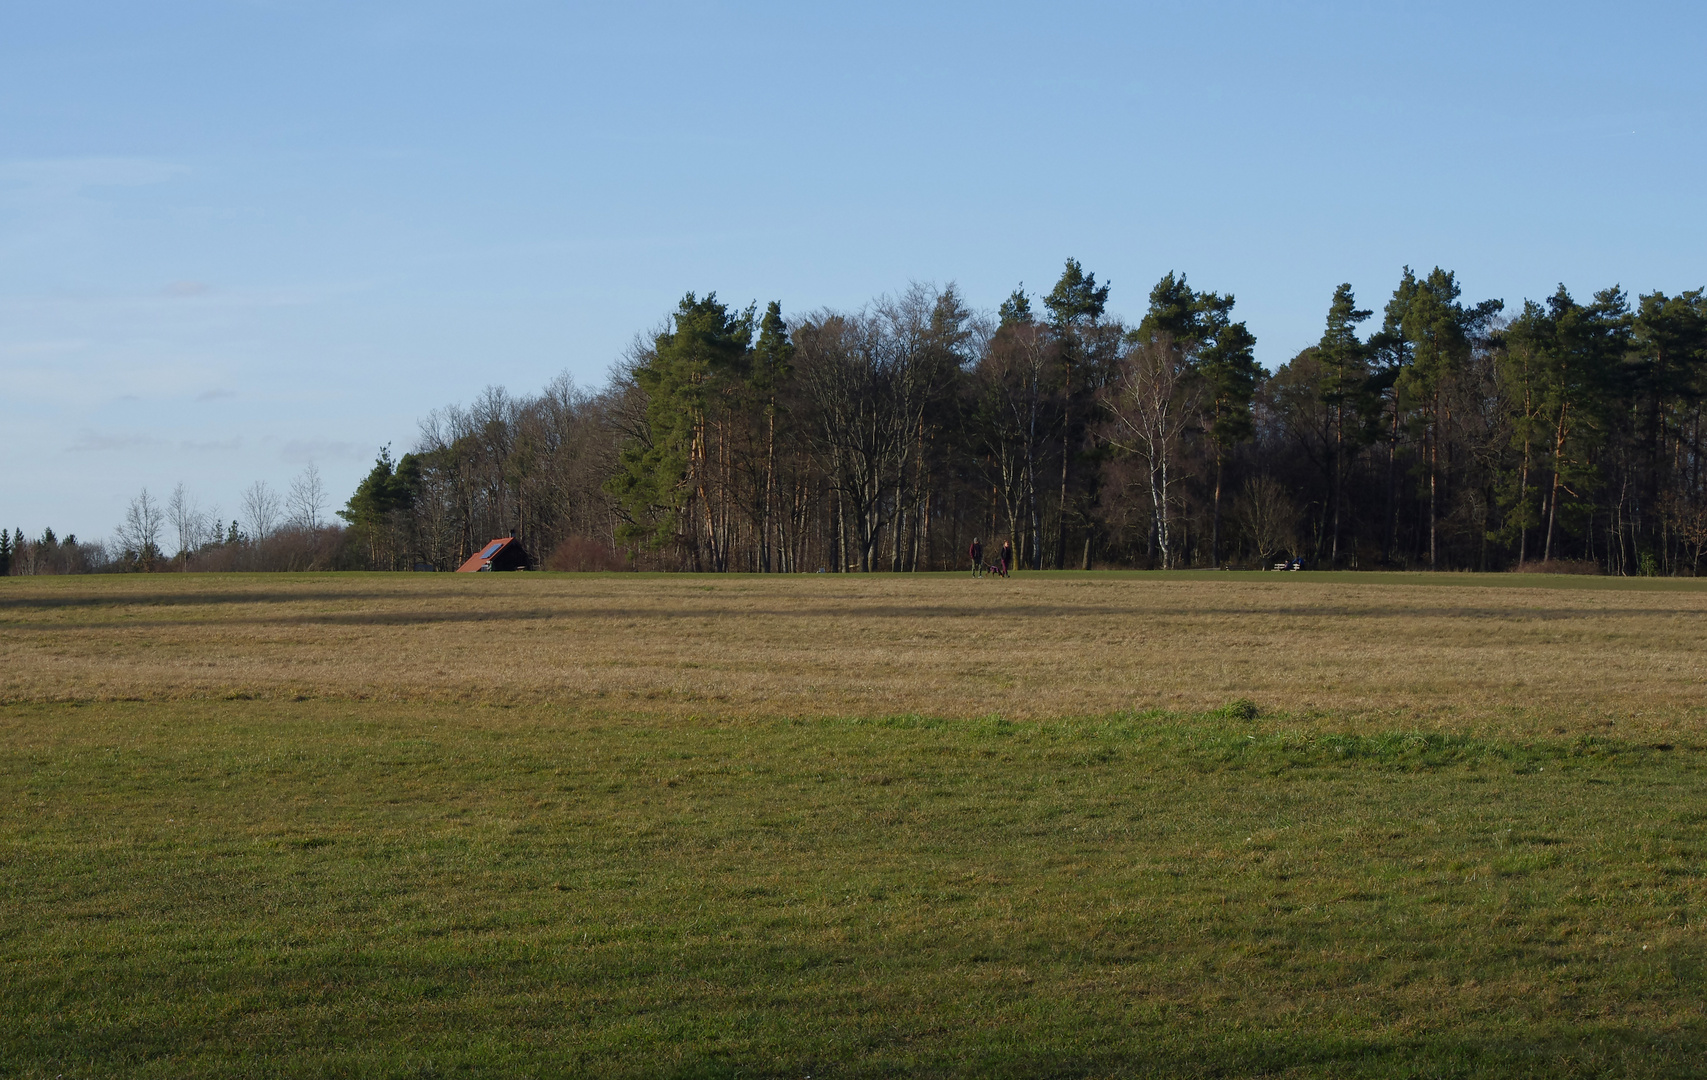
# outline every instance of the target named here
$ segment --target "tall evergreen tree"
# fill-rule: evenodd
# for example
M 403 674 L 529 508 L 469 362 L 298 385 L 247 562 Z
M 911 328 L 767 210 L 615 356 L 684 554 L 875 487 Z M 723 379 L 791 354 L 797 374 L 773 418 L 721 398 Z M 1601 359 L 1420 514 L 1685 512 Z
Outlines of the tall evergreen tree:
M 776 436 L 779 387 L 792 373 L 793 346 L 777 300 L 768 304 L 759 326 L 759 333 L 752 360 L 750 385 L 763 402 L 765 429 L 765 459 L 760 537 L 760 563 L 765 573 L 773 570 L 775 501 L 776 493 Z
M 1544 561 L 1552 558 L 1560 510 L 1572 508 L 1562 499 L 1581 504 L 1602 479 L 1593 451 L 1608 429 L 1618 371 L 1629 345 L 1633 322 L 1626 297 L 1617 287 L 1597 292 L 1591 305 L 1578 304 L 1562 284 L 1547 302 L 1548 327 L 1552 332 L 1544 358 L 1546 412 L 1553 428 L 1550 451 L 1551 478 L 1545 521 Z
M 1221 566 L 1223 485 L 1226 458 L 1235 447 L 1249 439 L 1254 432 L 1252 405 L 1263 372 L 1253 356 L 1256 339 L 1243 322 L 1226 322 L 1216 327 L 1206 343 L 1198 351 L 1196 369 L 1206 382 L 1208 413 L 1206 427 L 1214 458 L 1212 489 L 1211 559 L 1214 565 Z
M 1436 267 L 1415 289 L 1404 310 L 1400 330 L 1412 348 L 1411 363 L 1400 376 L 1401 387 L 1421 408 L 1428 504 L 1427 559 L 1431 569 L 1437 568 L 1441 433 L 1444 388 L 1469 357 L 1474 337 L 1503 307 L 1503 301 L 1490 300 L 1467 309 L 1458 301 L 1461 291 L 1454 274 Z
M 393 463 L 387 447 L 382 448 L 372 469 L 337 515 L 345 520 L 368 549 L 369 565 L 377 569 L 391 569 L 400 554 L 396 512 L 409 510 L 419 485 L 419 464 L 413 454 L 405 454 L 401 463 Z
M 1516 542 L 1518 565 L 1528 562 L 1530 534 L 1541 521 L 1533 481 L 1545 439 L 1545 416 L 1548 394 L 1546 370 L 1555 329 L 1544 305 L 1526 300 L 1520 313 L 1499 336 L 1498 361 L 1502 388 L 1511 420 L 1511 441 L 1517 464 L 1503 477 L 1501 497 L 1504 525 L 1494 539 L 1507 543 Z
M 1069 478 L 1077 432 L 1074 427 L 1073 397 L 1079 389 L 1074 373 L 1084 371 L 1085 331 L 1103 317 L 1110 291 L 1109 284 L 1098 285 L 1094 273 L 1087 274 L 1075 258 L 1068 258 L 1062 274 L 1051 293 L 1043 299 L 1058 341 L 1062 368 L 1061 468 L 1057 535 L 1054 556 L 1055 569 L 1063 569 L 1069 501 Z M 1040 564 L 1040 551 L 1035 554 Z
M 1330 566 L 1338 567 L 1340 559 L 1341 520 L 1344 489 L 1347 412 L 1364 392 L 1368 382 L 1368 349 L 1358 337 L 1356 327 L 1372 315 L 1372 311 L 1357 309 L 1352 285 L 1343 282 L 1336 289 L 1331 303 L 1323 336 L 1318 345 L 1317 360 L 1323 371 L 1322 398 L 1331 412 L 1334 431 L 1333 472 L 1331 498 Z
M 1130 338 L 1134 345 L 1160 342 L 1177 353 L 1181 365 L 1206 383 L 1204 427 L 1212 450 L 1211 560 L 1220 565 L 1223 483 L 1227 454 L 1253 434 L 1251 408 L 1262 372 L 1254 357 L 1255 338 L 1244 323 L 1231 321 L 1234 296 L 1194 291 L 1184 275 L 1170 271 L 1151 289 L 1146 315 Z
M 1385 306 L 1382 328 L 1367 343 L 1374 365 L 1368 388 L 1383 403 L 1383 440 L 1387 445 L 1385 476 L 1385 509 L 1383 531 L 1382 561 L 1389 564 L 1393 559 L 1398 520 L 1397 481 L 1397 455 L 1408 404 L 1405 400 L 1406 376 L 1414 359 L 1414 348 L 1403 332 L 1404 318 L 1419 287 L 1414 271 L 1408 266 L 1403 268 L 1400 282 Z
M 749 370 L 756 307 L 734 312 L 709 293 L 703 300 L 689 292 L 680 303 L 670 328 L 655 337 L 650 355 L 633 371 L 637 384 L 646 396 L 646 439 L 632 441 L 622 449 L 619 470 L 608 485 L 629 518 L 622 537 L 658 547 L 674 541 L 686 547 L 696 568 L 703 567 L 702 552 L 713 569 L 723 569 L 727 561 L 716 509 L 708 497 L 709 447 L 708 414 L 715 393 L 729 380 L 742 380 Z
M 1654 519 L 1649 531 L 1669 532 L 1696 519 L 1691 506 L 1699 501 L 1703 397 L 1707 394 L 1707 292 L 1697 289 L 1669 297 L 1661 292 L 1640 296 L 1625 379 L 1632 396 L 1637 445 L 1640 449 L 1640 488 Z M 1664 535 L 1654 537 L 1655 545 L 1664 550 L 1669 546 Z

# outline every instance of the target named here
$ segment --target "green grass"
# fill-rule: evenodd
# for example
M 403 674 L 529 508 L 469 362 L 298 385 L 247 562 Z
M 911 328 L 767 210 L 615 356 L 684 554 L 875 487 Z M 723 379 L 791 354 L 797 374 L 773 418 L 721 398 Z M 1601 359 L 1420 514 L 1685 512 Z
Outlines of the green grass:
M 0 712 L 0 1076 L 322 1076 L 1497 1076 L 1700 1075 L 1707 1067 L 1707 943 L 1700 932 L 1707 749 L 1578 739 L 1527 744 L 1400 732 L 1333 736 L 1234 707 L 1212 716 L 1145 715 L 1027 724 L 1000 720 L 646 720 L 551 709 L 389 705 L 321 700 L 10 706 Z

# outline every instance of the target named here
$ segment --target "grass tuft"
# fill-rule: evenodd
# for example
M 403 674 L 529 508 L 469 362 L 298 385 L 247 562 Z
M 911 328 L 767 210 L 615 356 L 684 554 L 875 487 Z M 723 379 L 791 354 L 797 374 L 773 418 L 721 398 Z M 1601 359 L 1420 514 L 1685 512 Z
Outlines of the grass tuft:
M 1257 719 L 1261 712 L 1256 703 L 1247 698 L 1239 698 L 1227 703 L 1220 711 L 1224 718 L 1234 721 L 1249 721 Z

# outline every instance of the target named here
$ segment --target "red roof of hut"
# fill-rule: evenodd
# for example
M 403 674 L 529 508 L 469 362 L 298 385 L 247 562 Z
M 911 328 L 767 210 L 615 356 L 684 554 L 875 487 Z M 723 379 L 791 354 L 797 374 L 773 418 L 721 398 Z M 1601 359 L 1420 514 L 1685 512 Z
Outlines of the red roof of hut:
M 515 536 L 492 539 L 459 567 L 457 572 L 473 572 L 523 569 L 529 564 L 527 556 Z

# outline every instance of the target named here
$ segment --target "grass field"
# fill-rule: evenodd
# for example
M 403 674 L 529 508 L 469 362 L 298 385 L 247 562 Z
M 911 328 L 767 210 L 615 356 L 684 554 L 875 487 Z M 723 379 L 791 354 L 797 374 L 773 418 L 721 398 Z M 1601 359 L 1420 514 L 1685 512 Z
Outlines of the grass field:
M 1384 575 L 1095 575 L 976 582 L 958 577 L 299 576 L 0 579 L 0 1076 L 1234 1076 L 1694 1076 L 1707 1074 L 1707 939 L 1701 934 L 1707 747 L 1702 731 L 1707 591 L 1691 582 Z

